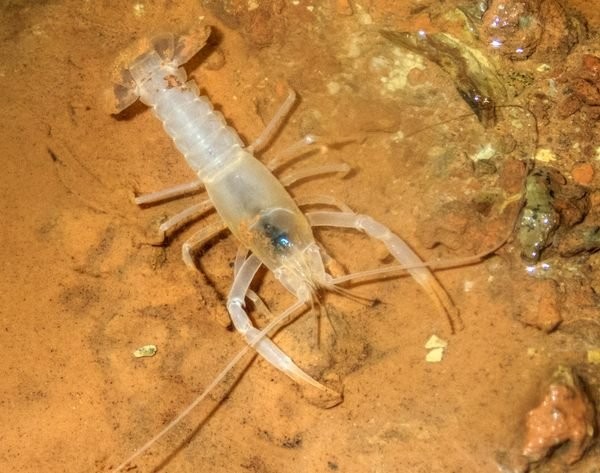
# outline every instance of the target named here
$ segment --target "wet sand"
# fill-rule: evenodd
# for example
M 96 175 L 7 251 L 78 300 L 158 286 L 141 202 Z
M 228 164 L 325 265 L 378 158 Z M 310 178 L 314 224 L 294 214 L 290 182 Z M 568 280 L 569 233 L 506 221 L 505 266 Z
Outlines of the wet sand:
M 468 226 L 455 246 L 425 247 L 445 216 L 439 205 L 493 188 L 506 191 L 496 173 L 481 178 L 468 162 L 449 160 L 439 149 L 459 150 L 485 142 L 485 133 L 473 117 L 440 129 L 435 125 L 449 117 L 471 113 L 449 78 L 428 62 L 406 76 L 394 46 L 378 34 L 380 28 L 404 29 L 412 8 L 392 2 L 342 2 L 266 2 L 233 2 L 231 12 L 219 7 L 220 2 L 148 2 L 111 4 L 60 0 L 56 2 L 2 2 L 0 86 L 4 100 L 0 144 L 3 229 L 2 238 L 0 397 L 0 470 L 15 472 L 109 472 L 185 407 L 243 346 L 241 338 L 227 327 L 226 301 L 237 244 L 226 232 L 198 254 L 198 272 L 189 271 L 181 260 L 181 244 L 216 214 L 176 232 L 167 246 L 152 246 L 159 222 L 202 197 L 193 196 L 140 210 L 132 196 L 194 179 L 193 175 L 154 116 L 140 105 L 116 118 L 104 112 L 104 95 L 117 52 L 142 36 L 208 23 L 216 29 L 208 46 L 186 69 L 247 143 L 259 134 L 292 86 L 302 98 L 279 136 L 260 159 L 265 161 L 308 132 L 339 145 L 292 164 L 292 168 L 344 161 L 353 169 L 345 178 L 333 175 L 302 181 L 290 189 L 294 196 L 331 195 L 390 226 L 425 259 L 450 259 L 475 253 L 500 240 L 511 226 L 511 208 L 499 215 L 497 201 L 476 227 Z M 318 320 L 307 312 L 274 338 L 298 364 L 344 390 L 344 402 L 326 411 L 310 402 L 311 394 L 261 360 L 247 360 L 189 418 L 139 460 L 130 471 L 201 472 L 498 472 L 498 462 L 520 450 L 526 413 L 538 403 L 545 381 L 559 363 L 573 365 L 587 383 L 593 402 L 599 402 L 600 368 L 586 361 L 586 351 L 600 348 L 600 324 L 595 287 L 597 256 L 572 262 L 592 269 L 585 278 L 558 277 L 550 289 L 529 276 L 513 241 L 485 262 L 436 273 L 461 312 L 464 328 L 452 335 L 447 321 L 410 277 L 392 277 L 351 288 L 357 294 L 373 300 L 365 305 L 331 293 L 324 299 L 332 325 L 321 319 L 321 341 L 317 335 Z M 352 231 L 318 229 L 317 238 L 349 272 L 391 263 L 378 243 Z M 255 288 L 275 313 L 294 300 L 267 272 Z M 552 299 L 564 323 L 549 334 L 524 320 L 526 313 L 546 310 L 539 302 Z M 597 445 L 567 471 L 558 454 L 538 471 L 593 472 L 600 461 Z M 434 334 L 449 342 L 441 363 L 427 363 L 424 344 Z M 148 343 L 159 347 L 155 357 L 135 359 L 131 352 Z M 541 136 L 552 136 L 575 122 L 544 123 Z M 535 138 L 526 127 L 516 140 L 518 149 L 534 146 Z M 592 10 L 587 15 L 590 31 L 597 35 L 600 19 Z M 265 326 L 266 317 L 253 312 L 256 325 Z M 584 139 L 595 140 L 593 125 Z

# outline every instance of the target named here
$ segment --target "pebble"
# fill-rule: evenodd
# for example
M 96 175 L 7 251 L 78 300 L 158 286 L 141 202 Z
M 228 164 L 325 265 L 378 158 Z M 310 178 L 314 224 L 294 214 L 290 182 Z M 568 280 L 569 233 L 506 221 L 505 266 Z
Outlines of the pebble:
M 592 181 L 594 176 L 594 172 L 593 167 L 590 163 L 576 163 L 571 170 L 571 176 L 575 182 L 581 185 L 589 185 Z

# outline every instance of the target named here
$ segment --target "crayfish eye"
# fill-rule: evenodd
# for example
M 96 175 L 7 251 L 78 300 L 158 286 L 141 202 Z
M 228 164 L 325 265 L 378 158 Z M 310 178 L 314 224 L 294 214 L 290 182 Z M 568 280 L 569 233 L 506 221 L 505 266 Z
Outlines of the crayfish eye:
M 304 248 L 313 243 L 313 239 L 311 229 L 306 220 L 300 212 L 296 212 L 292 209 L 278 207 L 266 209 L 260 212 L 248 228 L 250 239 L 247 245 L 256 255 L 260 257 L 265 265 L 270 268 L 279 267 L 285 261 L 299 258 Z
M 290 249 L 294 246 L 289 236 L 288 232 L 274 225 L 265 222 L 263 225 L 263 230 L 264 234 L 270 241 L 275 250 L 281 252 L 286 251 Z

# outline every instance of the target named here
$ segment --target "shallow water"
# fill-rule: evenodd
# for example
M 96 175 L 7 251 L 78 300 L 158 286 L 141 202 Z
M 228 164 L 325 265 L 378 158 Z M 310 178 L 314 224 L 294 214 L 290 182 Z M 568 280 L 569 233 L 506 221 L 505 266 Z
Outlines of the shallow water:
M 291 86 L 302 99 L 263 161 L 310 131 L 336 145 L 293 166 L 345 161 L 354 169 L 348 177 L 327 176 L 294 185 L 293 195 L 330 194 L 383 222 L 409 242 L 426 261 L 473 255 L 498 243 L 509 230 L 516 210 L 509 198 L 520 191 L 521 165 L 539 146 L 560 151 L 561 159 L 551 164 L 567 176 L 577 162 L 596 162 L 593 155 L 568 150 L 598 148 L 596 120 L 584 110 L 558 121 L 551 108 L 536 108 L 535 96 L 572 64 L 550 54 L 513 65 L 519 73 L 532 73 L 534 82 L 507 103 L 529 106 L 538 117 L 539 137 L 523 109 L 499 108 L 497 127 L 484 128 L 458 93 L 453 80 L 428 61 L 402 50 L 379 34 L 380 29 L 405 31 L 453 6 L 430 1 L 400 5 L 391 1 L 351 2 L 293 2 L 79 2 L 62 0 L 54 2 L 2 2 L 0 84 L 4 100 L 1 131 L 3 230 L 1 296 L 0 471 L 110 471 L 186 406 L 244 344 L 235 333 L 226 329 L 225 297 L 231 283 L 236 244 L 232 237 L 217 238 L 198 259 L 199 273 L 188 272 L 180 258 L 180 246 L 198 227 L 192 224 L 174 235 L 168 247 L 151 246 L 159 221 L 199 199 L 194 196 L 141 210 L 132 203 L 133 191 L 148 192 L 194 178 L 153 115 L 139 105 L 116 119 L 103 111 L 104 95 L 117 53 L 140 37 L 162 31 L 180 31 L 200 22 L 215 26 L 212 42 L 186 69 L 248 143 L 258 135 Z M 600 323 L 596 297 L 598 257 L 587 254 L 570 259 L 548 253 L 554 283 L 529 277 L 513 240 L 484 262 L 437 273 L 461 313 L 465 328 L 452 335 L 448 323 L 409 277 L 397 277 L 355 286 L 355 293 L 380 302 L 366 306 L 336 295 L 327 295 L 326 306 L 336 332 L 322 320 L 323 337 L 318 345 L 315 318 L 307 313 L 276 336 L 278 343 L 302 366 L 344 387 L 344 402 L 328 411 L 315 406 L 293 382 L 260 359 L 240 368 L 180 426 L 137 462 L 137 471 L 285 472 L 398 472 L 499 471 L 498 464 L 520 451 L 526 413 L 538 403 L 549 374 L 561 363 L 575 366 L 596 404 L 600 398 L 600 368 L 586 361 L 586 352 L 600 347 Z M 349 272 L 390 263 L 377 243 L 353 232 L 323 229 L 316 236 Z M 558 453 L 537 471 L 596 472 L 600 454 L 597 445 L 567 471 Z M 256 289 L 275 312 L 289 305 L 293 298 L 267 273 Z M 586 1 L 569 2 L 587 18 L 590 34 L 574 51 L 598 52 L 599 15 Z M 433 333 L 449 342 L 441 363 L 426 363 L 424 344 Z M 155 357 L 135 359 L 131 352 L 148 343 L 159 347 Z M 563 324 L 549 334 L 542 330 L 547 313 L 558 314 Z M 491 147 L 496 151 L 492 167 L 473 158 Z M 538 80 L 535 70 L 543 62 L 551 71 Z M 587 184 L 594 208 L 597 178 Z

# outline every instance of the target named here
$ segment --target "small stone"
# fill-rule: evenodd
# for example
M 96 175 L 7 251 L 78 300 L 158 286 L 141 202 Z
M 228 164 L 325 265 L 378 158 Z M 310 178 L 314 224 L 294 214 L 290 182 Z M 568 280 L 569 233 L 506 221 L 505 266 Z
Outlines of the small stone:
M 498 185 L 508 194 L 514 194 L 522 192 L 523 184 L 526 171 L 525 164 L 521 161 L 509 158 L 504 160 L 500 168 Z
M 441 362 L 443 358 L 444 350 L 443 348 L 434 348 L 428 352 L 425 358 L 425 361 L 429 363 L 436 363 Z
M 567 118 L 575 113 L 581 109 L 583 104 L 577 96 L 573 95 L 569 95 L 558 104 L 557 111 L 559 118 L 563 119 Z
M 427 341 L 424 346 L 427 349 L 441 348 L 443 349 L 447 348 L 448 344 L 448 342 L 440 338 L 436 335 L 434 333 Z
M 338 82 L 332 81 L 331 81 L 326 84 L 327 90 L 330 95 L 334 95 L 340 92 L 341 88 L 341 86 Z
M 551 150 L 547 148 L 539 148 L 537 151 L 534 159 L 537 161 L 546 163 L 557 160 L 557 155 Z
M 336 8 L 336 12 L 341 15 L 347 16 L 351 16 L 353 14 L 353 10 L 349 0 L 335 0 Z
M 519 319 L 527 325 L 535 327 L 547 333 L 551 332 L 562 322 L 562 318 L 560 314 L 560 303 L 557 284 L 552 280 L 539 280 L 527 281 L 523 288 L 524 292 L 522 297 L 518 298 L 518 305 Z
M 582 221 L 588 213 L 590 209 L 588 194 L 586 188 L 580 185 L 567 183 L 554 190 L 554 199 L 552 203 L 553 207 L 560 213 L 561 219 L 561 226 L 569 228 Z
M 596 190 L 590 193 L 590 207 L 593 208 L 600 207 L 600 190 Z
M 202 67 L 207 70 L 214 71 L 220 70 L 224 66 L 226 61 L 225 56 L 223 52 L 220 48 L 216 48 L 215 50 L 211 52 L 206 60 L 202 63 Z
M 591 364 L 600 365 L 600 349 L 593 349 L 587 351 L 587 362 Z
M 584 79 L 574 79 L 570 84 L 571 87 L 575 95 L 576 95 L 585 103 L 589 105 L 600 105 L 600 92 L 596 86 L 590 82 Z
M 154 356 L 157 352 L 157 346 L 155 345 L 145 345 L 133 351 L 133 356 L 136 358 L 150 357 Z
M 434 334 L 427 341 L 424 346 L 428 350 L 429 350 L 424 360 L 429 363 L 436 363 L 441 362 L 444 354 L 444 352 L 448 345 L 448 342 L 440 338 Z
M 576 163 L 571 170 L 572 177 L 575 182 L 581 185 L 588 185 L 592 182 L 594 175 L 594 171 L 593 166 L 589 163 Z
M 443 204 L 433 210 L 428 218 L 422 219 L 419 223 L 416 232 L 416 236 L 425 247 L 432 248 L 439 244 L 453 250 L 462 249 L 473 251 L 478 249 L 472 245 L 482 242 L 485 236 L 481 225 L 481 216 L 473 204 L 456 201 L 451 201 Z
M 569 257 L 586 252 L 593 252 L 600 249 L 600 226 L 582 224 L 574 227 L 561 237 L 558 245 L 558 249 L 560 256 Z
M 548 333 L 552 331 L 560 324 L 562 320 L 556 299 L 552 297 L 543 297 L 538 301 L 537 313 L 536 326 L 542 330 Z
M 597 81 L 600 77 L 600 59 L 596 56 L 589 54 L 584 54 L 582 58 L 582 77 L 589 80 L 593 81 Z

